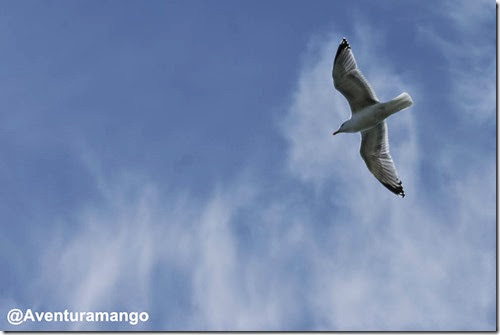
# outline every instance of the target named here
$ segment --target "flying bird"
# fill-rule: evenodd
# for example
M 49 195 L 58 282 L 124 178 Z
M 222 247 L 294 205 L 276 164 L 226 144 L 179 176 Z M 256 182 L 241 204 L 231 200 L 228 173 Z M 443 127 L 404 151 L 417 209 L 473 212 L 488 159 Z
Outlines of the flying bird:
M 360 154 L 372 174 L 388 189 L 397 195 L 404 197 L 405 195 L 402 184 L 389 151 L 388 131 L 385 119 L 391 115 L 412 105 L 413 102 L 409 94 L 405 92 L 387 102 L 380 102 L 366 79 L 359 70 L 349 44 L 345 38 L 343 38 L 336 52 L 332 72 L 334 86 L 348 101 L 351 111 L 351 118 L 342 124 L 333 134 L 361 132 L 361 139 Z

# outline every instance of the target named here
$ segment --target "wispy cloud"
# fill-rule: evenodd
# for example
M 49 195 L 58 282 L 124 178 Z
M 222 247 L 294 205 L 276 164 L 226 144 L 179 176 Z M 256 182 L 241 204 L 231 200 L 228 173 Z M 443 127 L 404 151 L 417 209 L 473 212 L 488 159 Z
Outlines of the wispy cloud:
M 468 121 L 477 122 L 481 124 L 492 123 L 495 119 L 496 86 L 495 77 L 495 46 L 494 31 L 495 7 L 493 2 L 485 1 L 479 1 L 473 3 L 469 1 L 454 1 L 452 2 L 441 2 L 436 8 L 442 15 L 444 22 L 448 23 L 452 32 L 438 32 L 431 24 L 421 25 L 417 31 L 421 38 L 436 48 L 443 56 L 448 64 L 446 70 L 451 78 L 452 89 L 447 98 L 460 109 L 460 114 L 466 117 Z
M 53 246 L 41 255 L 41 273 L 34 287 L 39 293 L 40 305 L 68 307 L 80 310 L 124 309 L 129 310 L 147 310 L 156 324 L 144 325 L 157 329 L 195 330 L 318 329 L 342 330 L 361 329 L 489 329 L 495 325 L 488 318 L 489 311 L 494 309 L 494 242 L 487 238 L 494 229 L 493 214 L 484 216 L 492 204 L 485 198 L 471 202 L 467 195 L 476 187 L 477 176 L 473 176 L 457 188 L 456 200 L 462 209 L 441 222 L 438 214 L 414 202 L 403 202 L 394 197 L 374 203 L 376 185 L 365 185 L 365 194 L 355 188 L 337 202 L 335 192 L 325 191 L 332 200 L 332 215 L 319 221 L 317 213 L 306 205 L 299 205 L 293 195 L 268 196 L 261 186 L 242 181 L 215 191 L 207 201 L 195 202 L 192 197 L 165 195 L 153 186 L 131 179 L 120 179 L 108 189 L 108 201 L 80 210 L 71 224 L 77 226 L 78 234 L 68 238 L 53 232 L 47 237 Z M 164 286 L 173 281 L 177 282 L 174 292 L 169 294 Z M 80 324 L 74 329 L 93 329 L 87 324 Z M 364 186 L 360 181 L 345 187 Z

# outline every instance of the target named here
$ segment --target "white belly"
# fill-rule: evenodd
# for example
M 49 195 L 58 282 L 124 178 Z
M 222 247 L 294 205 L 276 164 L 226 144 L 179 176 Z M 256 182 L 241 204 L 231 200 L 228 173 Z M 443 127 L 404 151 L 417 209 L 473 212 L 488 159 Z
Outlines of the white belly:
M 369 106 L 364 109 L 353 114 L 350 121 L 353 132 L 357 132 L 367 130 L 375 126 L 380 122 L 384 120 L 385 116 L 382 112 L 382 104 L 378 103 L 373 105 Z

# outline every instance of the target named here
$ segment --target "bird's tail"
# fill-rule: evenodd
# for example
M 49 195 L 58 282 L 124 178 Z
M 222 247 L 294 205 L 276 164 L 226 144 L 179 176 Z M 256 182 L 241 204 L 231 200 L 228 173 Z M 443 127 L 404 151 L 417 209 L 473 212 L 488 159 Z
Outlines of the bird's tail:
M 385 103 L 384 106 L 388 116 L 408 107 L 412 105 L 413 103 L 411 96 L 408 93 L 404 92 L 403 93 L 399 95 L 393 99 Z

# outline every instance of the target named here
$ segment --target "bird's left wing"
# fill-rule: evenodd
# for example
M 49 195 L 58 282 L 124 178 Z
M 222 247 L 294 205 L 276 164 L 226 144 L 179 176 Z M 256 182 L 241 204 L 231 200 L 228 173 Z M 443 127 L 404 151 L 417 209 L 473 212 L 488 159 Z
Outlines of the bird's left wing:
M 378 102 L 378 99 L 373 90 L 358 68 L 349 44 L 345 38 L 343 38 L 337 50 L 332 71 L 332 75 L 335 88 L 343 94 L 348 101 L 352 111 L 354 113 L 365 107 Z
M 382 121 L 374 127 L 368 130 L 361 132 L 362 138 L 361 142 L 360 153 L 368 168 L 375 177 L 387 188 L 394 193 L 403 197 L 405 196 L 401 180 L 399 178 L 389 150 L 388 134 L 386 122 Z

